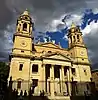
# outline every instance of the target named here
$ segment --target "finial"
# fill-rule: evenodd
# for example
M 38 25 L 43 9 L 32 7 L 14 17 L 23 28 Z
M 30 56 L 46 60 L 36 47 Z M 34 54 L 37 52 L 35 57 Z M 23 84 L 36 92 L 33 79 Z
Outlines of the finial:
M 51 37 L 47 38 L 49 39 L 49 42 L 51 42 Z
M 39 37 L 37 44 L 40 44 L 40 39 Z
M 76 26 L 74 22 L 72 22 L 71 28 L 75 28 Z
M 60 48 L 61 46 L 60 42 L 59 41 L 58 44 Z
M 22 15 L 29 15 L 29 13 L 27 7 L 25 11 L 24 11 Z
M 52 40 L 52 43 L 55 44 L 55 40 Z
M 44 39 L 44 43 L 47 43 L 47 38 L 44 37 L 43 41 Z

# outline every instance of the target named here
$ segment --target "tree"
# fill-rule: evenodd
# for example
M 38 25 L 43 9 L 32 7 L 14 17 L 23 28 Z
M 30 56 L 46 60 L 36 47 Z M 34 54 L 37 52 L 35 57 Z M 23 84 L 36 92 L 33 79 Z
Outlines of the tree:
M 3 88 L 1 89 L 5 89 L 5 88 L 7 85 L 7 80 L 9 73 L 9 65 L 8 64 L 4 62 L 0 62 L 0 89 Z

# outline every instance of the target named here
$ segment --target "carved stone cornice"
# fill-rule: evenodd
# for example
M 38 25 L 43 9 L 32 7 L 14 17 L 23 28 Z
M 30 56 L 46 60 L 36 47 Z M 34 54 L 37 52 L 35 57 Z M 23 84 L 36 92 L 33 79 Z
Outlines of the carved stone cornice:
M 79 65 L 77 64 L 83 65 L 87 65 L 91 66 L 92 65 L 88 62 L 71 62 L 74 64 Z
M 73 46 L 72 44 L 70 48 L 67 49 L 69 50 L 73 48 L 74 47 L 79 47 L 86 48 L 86 49 L 88 48 L 84 45 L 73 44 Z

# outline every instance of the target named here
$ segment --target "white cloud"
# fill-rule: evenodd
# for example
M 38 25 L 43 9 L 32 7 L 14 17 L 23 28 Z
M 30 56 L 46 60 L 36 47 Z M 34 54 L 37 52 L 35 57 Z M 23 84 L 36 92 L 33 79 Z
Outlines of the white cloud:
M 68 19 L 66 21 L 67 26 L 70 27 L 73 21 L 76 25 L 81 25 L 82 22 L 81 17 L 82 19 L 82 15 L 76 14 L 71 14 L 71 17 Z
M 13 38 L 12 40 L 13 36 L 13 35 L 15 32 L 16 25 L 12 23 L 8 25 L 7 26 L 5 31 L 4 29 L 4 33 L 3 31 L 4 35 L 5 39 L 6 37 L 5 44 L 5 49 L 8 50 L 9 53 L 12 47 L 13 41 L 12 42 Z
M 66 25 L 69 27 L 71 26 L 72 22 L 73 22 L 77 25 L 81 25 L 82 22 L 81 17 L 82 19 L 82 15 L 76 14 L 71 14 L 72 15 L 70 17 L 65 20 L 65 23 L 64 22 L 62 22 L 62 18 L 63 20 L 64 16 L 69 15 L 71 15 L 69 14 L 66 14 L 62 15 L 58 18 L 57 19 L 53 19 L 45 28 L 47 29 L 45 30 L 52 31 L 53 32 L 58 31 L 58 27 L 57 29 L 58 25 L 59 25 L 63 26 L 61 27 L 62 29 L 66 27 Z M 65 26 L 65 24 L 66 23 L 66 24 Z
M 83 36 L 87 35 L 85 34 L 90 34 L 94 35 L 98 30 L 98 23 L 96 23 L 93 21 L 82 30 Z
M 46 30 L 49 31 L 53 32 L 58 31 L 58 27 L 57 29 L 58 25 L 62 25 L 62 29 L 66 27 L 64 23 L 64 21 L 63 23 L 61 18 L 61 17 L 57 19 L 53 19 L 46 27 Z
M 96 23 L 93 21 L 89 24 L 91 25 L 87 25 L 82 31 L 85 42 L 88 48 L 88 50 L 89 58 L 90 58 L 92 63 L 96 63 L 97 61 L 98 55 L 97 51 L 98 53 L 98 45 L 97 47 L 98 41 L 97 43 L 98 39 L 98 23 Z
M 68 25 L 69 29 L 73 21 L 76 25 L 81 25 L 82 21 L 81 19 L 82 17 L 81 13 L 80 15 L 78 14 L 71 14 L 71 17 L 65 20 L 67 27 Z M 67 41 L 68 39 L 67 34 L 66 33 L 64 37 Z
M 98 13 L 98 8 L 96 8 L 92 11 L 95 13 Z

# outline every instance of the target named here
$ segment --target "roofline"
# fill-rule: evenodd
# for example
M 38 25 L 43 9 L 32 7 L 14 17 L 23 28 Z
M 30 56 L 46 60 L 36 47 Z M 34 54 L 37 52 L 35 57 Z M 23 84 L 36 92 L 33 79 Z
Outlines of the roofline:
M 70 58 L 67 56 L 59 52 L 54 52 L 56 53 L 51 53 L 47 55 L 41 56 L 44 58 L 46 58 L 51 56 L 60 54 L 62 56 L 70 60 L 71 61 L 72 61 L 71 58 Z M 46 56 L 47 57 L 45 57 L 45 56 Z
M 57 47 L 59 47 L 57 48 L 63 50 L 68 51 L 68 49 L 67 48 L 63 48 L 56 44 L 54 44 L 51 42 L 46 42 L 46 43 L 34 44 L 35 46 L 39 46 L 51 48 L 55 48 L 54 47 L 42 46 L 45 44 L 52 44 L 56 46 Z M 57 49 L 56 47 L 55 49 Z

